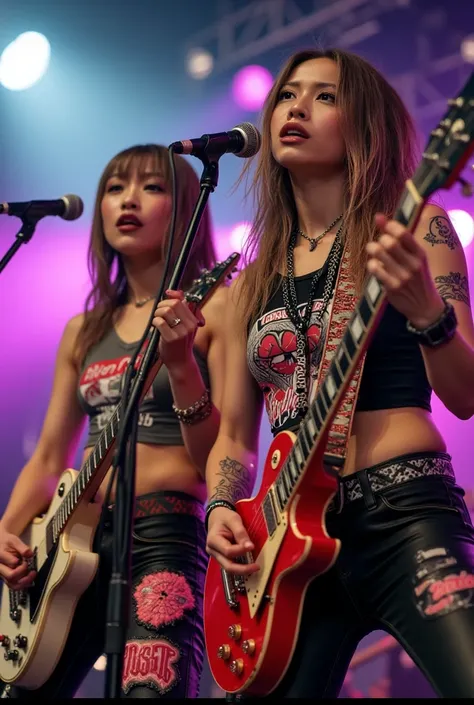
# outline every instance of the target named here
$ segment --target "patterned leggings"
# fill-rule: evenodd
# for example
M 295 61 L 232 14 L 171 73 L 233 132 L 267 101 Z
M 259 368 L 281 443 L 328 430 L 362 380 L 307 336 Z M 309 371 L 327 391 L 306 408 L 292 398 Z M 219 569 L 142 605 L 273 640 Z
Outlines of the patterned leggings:
M 204 509 L 200 502 L 187 494 L 176 492 L 160 492 L 136 498 L 131 565 L 132 575 L 131 598 L 122 683 L 122 698 L 194 698 L 198 696 L 204 653 L 202 613 L 203 590 L 207 559 L 205 548 Z M 49 680 L 38 689 L 29 691 L 15 687 L 6 687 L 1 697 L 18 698 L 73 698 L 87 673 L 104 650 L 105 622 L 112 556 L 113 511 L 107 508 L 101 530 L 97 532 L 94 550 L 101 554 L 98 575 L 78 603 L 66 646 L 58 664 Z

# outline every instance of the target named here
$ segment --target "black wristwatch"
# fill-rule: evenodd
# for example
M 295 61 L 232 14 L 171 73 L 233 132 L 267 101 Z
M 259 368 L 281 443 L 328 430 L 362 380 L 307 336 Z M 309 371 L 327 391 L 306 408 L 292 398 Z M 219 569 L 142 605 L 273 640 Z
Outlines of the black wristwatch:
M 425 329 L 416 329 L 408 320 L 406 324 L 408 331 L 415 336 L 421 345 L 429 347 L 437 347 L 446 343 L 454 336 L 457 326 L 457 317 L 453 306 L 444 299 L 445 309 L 439 319 Z

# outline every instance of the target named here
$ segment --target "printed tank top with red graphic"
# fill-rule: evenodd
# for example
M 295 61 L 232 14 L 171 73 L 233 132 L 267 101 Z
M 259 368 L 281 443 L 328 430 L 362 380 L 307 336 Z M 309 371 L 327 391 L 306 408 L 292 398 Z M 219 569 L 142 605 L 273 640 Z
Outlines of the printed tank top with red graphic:
M 417 341 L 407 330 L 405 317 L 388 305 L 374 334 L 367 352 L 356 409 L 362 411 L 408 407 L 418 407 L 430 411 L 431 388 L 428 381 L 421 352 Z M 263 393 L 266 410 L 273 434 L 295 428 L 301 419 L 298 413 L 298 399 L 296 393 L 296 331 L 285 310 L 280 279 L 279 285 L 267 304 L 264 312 L 249 329 L 247 348 L 247 358 L 250 371 Z M 331 301 L 319 325 L 319 319 L 328 263 L 325 263 L 312 304 L 312 313 L 307 334 L 309 350 L 308 398 L 312 398 L 312 392 L 317 380 L 332 305 Z M 314 272 L 294 278 L 300 316 L 304 315 L 310 292 Z
M 78 397 L 81 407 L 89 417 L 89 431 L 86 443 L 86 447 L 95 445 L 102 431 L 110 420 L 120 400 L 125 371 L 138 342 L 126 343 L 119 337 L 114 328 L 110 329 L 98 343 L 89 350 L 82 366 L 78 390 Z M 184 445 L 179 422 L 172 408 L 173 398 L 166 366 L 162 366 L 139 407 L 137 442 L 158 445 Z M 209 375 L 206 361 L 195 347 L 194 354 L 205 385 L 209 387 Z M 139 365 L 142 356 L 140 353 L 135 364 Z

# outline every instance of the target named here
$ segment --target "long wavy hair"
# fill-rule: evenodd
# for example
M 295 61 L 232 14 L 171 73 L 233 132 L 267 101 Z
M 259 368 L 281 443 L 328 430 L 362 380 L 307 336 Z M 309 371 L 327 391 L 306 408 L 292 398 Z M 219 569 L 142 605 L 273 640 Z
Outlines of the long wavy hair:
M 136 169 L 140 172 L 149 168 L 154 172 L 162 174 L 167 187 L 171 193 L 171 171 L 167 148 L 160 145 L 146 144 L 131 147 L 122 151 L 111 159 L 101 175 L 97 190 L 88 253 L 88 268 L 93 287 L 85 300 L 84 319 L 76 341 L 76 352 L 78 365 L 82 363 L 89 349 L 100 340 L 113 324 L 119 309 L 126 303 L 128 296 L 128 285 L 121 255 L 109 245 L 105 237 L 101 212 L 101 204 L 108 179 L 114 174 L 126 179 Z M 199 195 L 199 180 L 195 171 L 183 157 L 173 155 L 176 168 L 177 200 L 176 230 L 171 258 L 172 265 L 179 253 L 194 206 Z M 182 288 L 186 289 L 204 268 L 210 269 L 216 261 L 212 232 L 210 210 L 205 209 L 181 283 Z M 161 258 L 165 259 L 170 236 L 169 227 L 161 245 Z
M 352 273 L 358 289 L 362 289 L 366 274 L 366 244 L 375 237 L 374 215 L 378 210 L 391 217 L 395 211 L 406 180 L 412 176 L 416 158 L 416 134 L 412 120 L 400 97 L 380 73 L 365 60 L 349 52 L 336 49 L 323 51 L 309 50 L 298 52 L 290 57 L 283 67 L 266 99 L 261 120 L 262 145 L 259 154 L 245 165 L 241 177 L 249 176 L 254 160 L 257 164 L 246 193 L 254 196 L 255 218 L 243 252 L 247 266 L 240 281 L 239 304 L 245 330 L 263 311 L 274 289 L 280 274 L 286 272 L 286 257 L 289 238 L 297 219 L 295 201 L 288 171 L 274 159 L 271 149 L 270 122 L 282 88 L 296 68 L 304 62 L 319 58 L 330 58 L 339 67 L 339 83 L 337 99 L 346 152 L 346 174 L 344 190 L 344 237 L 348 238 Z

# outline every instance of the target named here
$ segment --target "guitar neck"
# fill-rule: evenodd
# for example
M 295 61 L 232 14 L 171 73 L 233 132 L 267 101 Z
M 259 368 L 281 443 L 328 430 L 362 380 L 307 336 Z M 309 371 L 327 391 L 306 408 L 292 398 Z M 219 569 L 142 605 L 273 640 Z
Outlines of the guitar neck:
M 328 372 L 317 393 L 302 424 L 302 454 L 307 462 L 314 449 L 314 443 L 327 429 L 337 411 L 354 372 L 376 329 L 387 303 L 385 291 L 374 275 L 370 275 L 367 281 L 363 292 L 352 314 L 340 344 L 330 364 Z M 412 181 L 408 181 L 393 219 L 411 230 L 415 227 L 424 205 L 423 199 L 419 196 Z
M 92 501 L 112 464 L 115 442 L 124 410 L 123 403 L 119 402 L 111 418 L 99 437 L 91 453 L 82 466 L 75 481 L 56 512 L 51 519 L 47 528 L 48 543 L 51 547 L 58 539 L 66 524 L 80 503 Z M 217 264 L 211 271 L 203 270 L 200 279 L 196 280 L 193 287 L 185 295 L 186 300 L 194 305 L 196 309 L 200 309 L 212 295 L 218 286 L 230 273 L 234 269 L 240 257 L 239 253 L 234 253 L 225 260 Z M 145 377 L 138 402 L 141 402 L 152 384 L 162 364 L 161 360 L 157 355 Z
M 367 347 L 387 304 L 385 291 L 374 275 L 370 275 L 367 281 L 363 292 L 352 314 L 344 334 L 331 362 L 326 376 L 299 427 L 297 438 L 274 483 L 278 507 L 280 511 L 284 510 L 292 494 L 294 487 L 302 475 L 318 446 L 319 439 L 323 437 L 336 413 L 358 364 Z M 394 217 L 395 220 L 411 230 L 415 227 L 424 205 L 424 201 L 419 195 L 412 181 L 408 181 Z M 267 501 L 267 511 L 271 514 L 271 500 Z
M 50 522 L 51 541 L 55 543 L 76 508 L 82 501 L 89 502 L 94 498 L 112 463 L 116 439 L 119 429 L 123 407 L 122 401 L 115 410 L 113 415 L 101 433 L 92 451 L 84 463 L 68 493 Z M 150 387 L 162 364 L 161 360 L 157 359 L 148 372 L 140 398 L 140 403 Z

